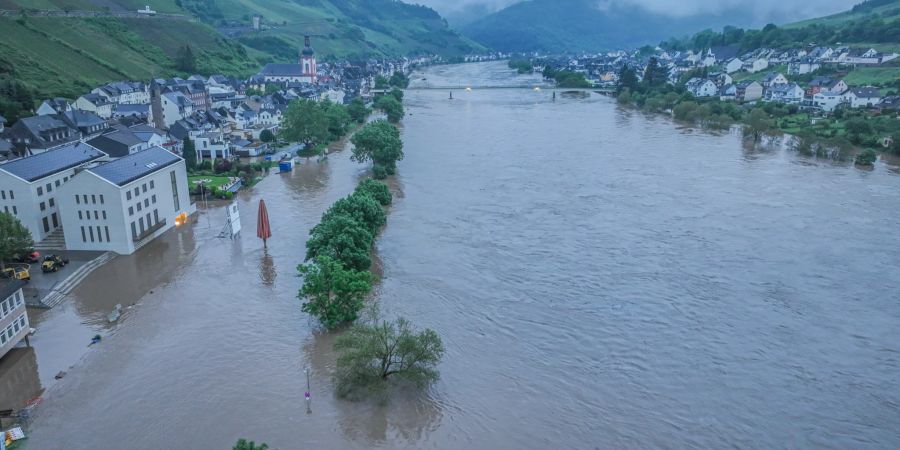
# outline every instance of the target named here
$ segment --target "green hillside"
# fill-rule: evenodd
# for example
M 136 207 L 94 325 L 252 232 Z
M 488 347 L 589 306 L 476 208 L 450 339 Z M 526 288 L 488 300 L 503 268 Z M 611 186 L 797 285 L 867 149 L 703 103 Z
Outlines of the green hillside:
M 746 30 L 734 27 L 726 27 L 721 31 L 705 30 L 689 38 L 673 38 L 663 42 L 663 47 L 673 49 L 691 49 L 698 50 L 720 45 L 736 45 L 745 51 L 763 47 L 776 48 L 791 48 L 802 47 L 812 43 L 823 45 L 847 45 L 875 47 L 882 51 L 890 51 L 900 46 L 900 0 L 869 0 L 855 6 L 849 11 L 833 15 L 780 26 L 770 24 L 759 30 Z
M 784 26 L 787 28 L 798 28 L 810 25 L 816 25 L 835 26 L 845 24 L 850 21 L 865 19 L 874 14 L 878 14 L 881 18 L 889 21 L 893 21 L 900 18 L 900 1 L 894 0 L 868 0 L 856 5 L 850 10 L 832 15 L 798 22 Z
M 248 75 L 258 68 L 258 64 L 250 58 L 247 49 L 241 45 L 223 38 L 213 29 L 205 25 L 193 22 L 135 19 L 28 17 L 24 19 L 0 18 L 0 33 L 3 37 L 4 52 L 0 53 L 0 76 L 8 76 L 20 80 L 44 96 L 58 95 L 72 97 L 97 84 L 117 79 L 148 79 L 153 76 L 163 76 L 175 73 L 173 59 L 179 46 L 190 43 L 197 58 L 197 69 L 202 72 L 220 72 L 236 75 Z
M 321 59 L 372 56 L 399 56 L 415 54 L 460 54 L 482 49 L 478 45 L 448 28 L 445 21 L 432 9 L 391 0 L 301 0 L 283 1 L 261 0 L 0 0 L 0 9 L 29 10 L 27 15 L 0 17 L 0 33 L 3 49 L 0 53 L 0 79 L 20 80 L 36 92 L 37 97 L 60 96 L 72 97 L 106 81 L 130 78 L 137 79 L 178 74 L 174 60 L 180 47 L 190 45 L 197 59 L 197 72 L 249 76 L 267 62 L 289 62 L 295 60 L 305 34 L 312 34 L 315 47 Z M 34 11 L 92 11 L 100 13 L 133 12 L 147 4 L 159 13 L 178 14 L 183 18 L 39 17 Z M 252 15 L 261 15 L 266 28 L 261 31 L 247 30 Z M 245 27 L 244 34 L 235 39 L 225 37 L 217 29 Z

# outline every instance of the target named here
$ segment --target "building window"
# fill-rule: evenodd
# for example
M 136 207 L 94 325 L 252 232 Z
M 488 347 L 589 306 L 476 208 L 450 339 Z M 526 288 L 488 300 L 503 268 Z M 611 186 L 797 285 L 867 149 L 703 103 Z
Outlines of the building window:
M 99 242 L 103 242 L 102 236 L 101 233 L 101 227 L 99 226 L 96 227 L 97 234 L 97 238 Z
M 15 215 L 17 215 L 17 208 L 14 204 L 12 207 L 13 213 Z
M 144 202 L 144 207 L 148 207 L 150 203 L 150 200 L 149 199 L 145 199 Z
M 93 227 L 90 227 L 89 225 L 88 230 L 90 238 L 90 241 L 93 242 L 95 241 L 93 230 Z
M 47 193 L 52 192 L 52 185 L 51 183 L 47 183 L 46 186 L 46 191 L 49 192 Z
M 80 204 L 80 199 L 79 195 L 75 195 L 76 203 L 76 204 Z
M 55 186 L 58 187 L 60 186 L 61 182 L 60 180 L 56 180 L 55 182 Z
M 78 210 L 78 216 L 79 220 L 83 220 L 82 210 Z
M 107 226 L 104 227 L 106 240 L 108 242 L 110 242 L 109 227 Z
M 142 216 L 140 219 L 139 217 L 139 225 L 140 233 L 143 234 L 145 230 L 144 219 Z
M 63 182 L 67 182 L 69 178 L 67 175 L 65 178 L 64 176 Z
M 126 192 L 126 200 L 131 200 L 132 196 L 131 192 L 130 190 Z
M 180 204 L 178 192 L 176 179 L 176 175 L 175 171 L 171 171 L 170 174 L 172 191 L 173 193 L 174 208 L 177 213 L 180 209 Z
M 98 210 L 94 210 L 94 218 L 95 220 L 99 220 L 99 215 Z
M 154 205 L 156 202 L 156 196 L 154 193 L 151 197 L 151 201 Z
M 154 219 L 154 223 L 159 223 L 158 210 L 154 210 L 153 213 Z
M 99 195 L 100 203 L 103 204 L 104 204 L 104 195 L 102 194 Z
M 42 211 L 46 210 L 46 206 L 45 202 L 40 202 L 40 210 Z
M 133 216 L 134 212 L 134 208 L 132 205 L 131 208 L 130 206 L 128 210 L 129 212 L 129 216 Z
M 83 194 L 83 203 L 86 204 L 88 203 L 88 199 L 87 194 Z
M 50 226 L 49 221 L 47 217 L 43 217 L 42 221 L 44 230 L 44 232 L 49 232 L 50 230 Z
M 39 186 L 37 189 L 37 195 L 39 196 L 43 195 L 43 188 Z
M 104 209 L 102 212 L 102 216 L 103 220 L 107 220 L 107 213 Z
M 87 242 L 85 228 L 84 226 L 81 226 L 81 233 L 83 242 Z
M 91 195 L 92 204 L 96 204 L 96 195 L 94 194 Z
M 135 187 L 134 190 L 134 196 L 137 197 L 140 193 L 140 191 L 138 187 Z
M 136 208 L 139 213 L 142 209 L 142 205 L 140 202 L 136 204 Z
M 136 224 L 135 222 L 131 222 L 131 228 L 132 238 L 133 240 L 137 238 Z
M 48 203 L 51 208 L 55 206 L 55 200 L 52 198 L 50 198 L 48 202 Z
M 150 228 L 152 224 L 151 219 L 151 214 L 148 212 L 146 215 L 146 220 L 148 230 Z
M 154 189 L 155 188 L 155 184 L 154 180 L 152 180 L 148 183 L 150 184 L 150 189 Z
M 10 196 L 10 200 L 14 200 L 15 199 L 14 195 L 14 191 L 12 190 L 9 191 Z
M 6 200 L 6 192 L 7 191 L 4 190 L 0 191 L 0 198 L 2 198 L 2 200 Z
M 142 192 L 146 193 L 147 191 L 147 185 L 145 182 L 142 186 Z

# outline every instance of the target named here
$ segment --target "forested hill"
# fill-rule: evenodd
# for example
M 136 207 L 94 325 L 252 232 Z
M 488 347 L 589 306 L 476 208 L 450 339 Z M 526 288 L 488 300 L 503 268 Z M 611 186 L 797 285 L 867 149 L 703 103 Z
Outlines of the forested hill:
M 705 30 L 687 38 L 672 38 L 664 42 L 662 46 L 671 49 L 687 49 L 700 50 L 715 46 L 736 44 L 744 51 L 765 47 L 774 48 L 800 47 L 813 43 L 821 45 L 850 44 L 880 44 L 884 47 L 900 47 L 900 0 L 868 0 L 853 7 L 850 11 L 820 18 L 779 26 L 772 24 L 758 30 L 746 30 L 735 27 L 726 27 L 721 31 Z
M 196 56 L 196 72 L 248 76 L 266 62 L 294 62 L 305 33 L 312 34 L 315 48 L 321 58 L 335 57 L 394 56 L 431 53 L 442 54 L 462 54 L 482 48 L 449 28 L 446 23 L 433 9 L 390 0 L 101 0 L 0 0 L 0 10 L 28 10 L 0 17 L 0 33 L 3 49 L 0 53 L 0 88 L 10 80 L 22 81 L 39 96 L 58 95 L 72 97 L 99 83 L 120 79 L 136 79 L 179 74 L 175 61 L 182 47 L 189 45 Z M 154 18 L 114 17 L 119 13 L 134 12 L 146 5 L 158 13 L 177 15 L 182 17 Z M 104 17 L 42 17 L 42 11 L 93 11 Z M 248 30 L 253 15 L 262 16 L 263 30 Z
M 749 25 L 752 18 L 744 14 L 714 15 L 700 15 L 676 18 L 652 12 L 625 2 L 599 2 L 595 0 L 527 0 L 508 7 L 462 28 L 466 35 L 489 47 L 505 51 L 597 51 L 635 47 L 650 43 L 657 43 L 672 36 L 680 36 L 710 27 L 718 27 L 730 23 Z

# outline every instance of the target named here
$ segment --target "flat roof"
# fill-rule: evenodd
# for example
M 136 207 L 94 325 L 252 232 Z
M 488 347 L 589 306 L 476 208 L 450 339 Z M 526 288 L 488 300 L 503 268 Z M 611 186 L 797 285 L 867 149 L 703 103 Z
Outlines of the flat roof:
M 28 182 L 32 182 L 81 165 L 102 157 L 105 155 L 93 147 L 80 142 L 76 142 L 35 155 L 16 160 L 0 165 L 0 169 L 7 172 Z
M 181 161 L 181 158 L 160 147 L 154 147 L 123 157 L 117 160 L 88 170 L 90 172 L 120 187 Z
M 26 285 L 26 281 L 15 279 L 0 279 L 0 301 L 4 300 Z

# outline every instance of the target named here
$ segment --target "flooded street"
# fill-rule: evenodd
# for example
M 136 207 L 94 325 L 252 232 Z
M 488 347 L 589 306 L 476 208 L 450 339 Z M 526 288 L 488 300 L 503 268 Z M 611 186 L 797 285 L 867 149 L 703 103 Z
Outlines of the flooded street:
M 351 162 L 349 149 L 333 154 L 327 162 L 302 164 L 292 174 L 272 175 L 238 198 L 244 231 L 235 241 L 216 238 L 225 221 L 224 205 L 198 206 L 200 217 L 128 257 L 119 257 L 90 275 L 62 305 L 35 317 L 34 355 L 22 356 L 47 392 L 32 417 L 27 449 L 229 449 L 240 436 L 284 450 L 302 448 L 900 448 L 900 260 L 900 173 L 881 163 L 872 171 L 805 160 L 778 149 L 747 149 L 736 134 L 713 134 L 685 128 L 668 119 L 621 108 L 602 95 L 551 94 L 550 90 L 476 88 L 501 84 L 532 86 L 540 80 L 512 74 L 502 62 L 433 68 L 413 76 L 415 86 L 473 86 L 473 91 L 417 88 L 406 92 L 407 113 L 402 129 L 406 155 L 392 184 L 396 199 L 376 248 L 384 273 L 375 295 L 383 317 L 404 316 L 441 334 L 446 348 L 439 382 L 425 393 L 400 392 L 386 405 L 347 403 L 332 396 L 333 336 L 322 333 L 300 308 L 297 271 L 309 230 L 335 200 L 350 193 L 369 167 Z M 256 203 L 265 198 L 274 234 L 266 252 L 256 235 Z M 312 414 L 307 414 L 303 398 L 306 367 L 312 372 Z M 106 324 L 106 315 L 118 302 L 127 307 L 117 325 Z M 99 346 L 85 347 L 96 332 L 105 337 Z M 61 381 L 52 378 L 61 369 L 69 372 Z

